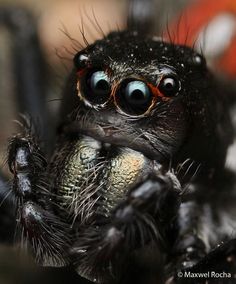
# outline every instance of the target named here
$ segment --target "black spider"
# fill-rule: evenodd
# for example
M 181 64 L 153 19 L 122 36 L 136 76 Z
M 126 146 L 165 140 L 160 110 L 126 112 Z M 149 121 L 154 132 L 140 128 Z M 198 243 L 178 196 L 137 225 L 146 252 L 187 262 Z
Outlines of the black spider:
M 32 252 L 37 263 L 44 266 L 70 266 L 81 276 L 93 282 L 106 283 L 202 283 L 214 281 L 221 283 L 221 276 L 229 283 L 234 283 L 236 240 L 232 234 L 236 225 L 234 214 L 235 192 L 235 176 L 225 168 L 226 152 L 234 137 L 229 113 L 230 105 L 226 95 L 231 91 L 209 72 L 204 57 L 188 47 L 168 43 L 161 39 L 147 35 L 134 28 L 137 19 L 135 12 L 128 31 L 112 33 L 77 53 L 74 58 L 74 67 L 64 92 L 55 144 L 52 155 L 46 158 L 33 123 L 27 117 L 22 125 L 23 131 L 11 139 L 8 155 L 8 164 L 13 176 L 13 190 L 16 199 L 17 223 L 22 239 Z M 33 89 L 26 90 L 24 94 L 28 96 Z M 78 277 L 78 283 L 83 283 L 83 279 Z

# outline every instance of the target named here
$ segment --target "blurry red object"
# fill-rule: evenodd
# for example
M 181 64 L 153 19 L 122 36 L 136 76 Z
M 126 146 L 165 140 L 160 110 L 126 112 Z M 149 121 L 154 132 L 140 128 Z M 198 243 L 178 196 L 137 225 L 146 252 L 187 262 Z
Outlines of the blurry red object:
M 236 0 L 198 0 L 187 6 L 178 19 L 171 23 L 168 32 L 164 33 L 167 40 L 170 36 L 172 42 L 179 44 L 185 44 L 189 46 L 193 46 L 198 37 L 200 33 L 213 19 L 221 14 L 227 13 L 235 17 L 235 28 L 236 26 Z M 235 34 L 231 41 L 230 45 L 228 47 L 218 59 L 217 57 L 215 64 L 218 69 L 222 69 L 225 74 L 231 77 L 236 77 L 236 27 L 235 29 Z

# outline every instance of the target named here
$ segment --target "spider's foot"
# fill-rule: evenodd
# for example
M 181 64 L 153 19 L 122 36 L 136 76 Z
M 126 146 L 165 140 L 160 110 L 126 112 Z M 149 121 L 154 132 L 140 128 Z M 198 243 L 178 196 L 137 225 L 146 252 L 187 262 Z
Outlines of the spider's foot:
M 68 226 L 64 223 L 57 217 L 51 212 L 44 209 L 39 205 L 31 201 L 26 201 L 28 202 L 23 203 L 20 211 L 19 221 L 24 233 L 24 243 L 30 242 L 37 263 L 39 263 L 44 266 L 65 266 L 69 261 L 67 253 L 70 242 L 69 237 L 70 232 Z

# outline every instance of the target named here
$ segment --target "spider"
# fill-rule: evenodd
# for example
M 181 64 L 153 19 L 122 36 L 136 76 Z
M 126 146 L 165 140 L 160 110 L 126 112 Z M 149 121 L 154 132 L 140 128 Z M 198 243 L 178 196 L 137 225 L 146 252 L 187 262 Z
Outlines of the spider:
M 82 283 L 84 278 L 94 283 L 201 283 L 216 281 L 215 276 L 227 278 L 228 283 L 234 282 L 236 240 L 232 234 L 236 226 L 234 205 L 235 201 L 235 175 L 225 168 L 226 151 L 233 140 L 233 129 L 230 114 L 231 101 L 227 98 L 233 98 L 233 90 L 217 79 L 209 70 L 203 55 L 184 45 L 177 45 L 141 32 L 150 24 L 145 14 L 141 26 L 133 4 L 133 13 L 126 31 L 113 32 L 74 55 L 74 66 L 64 91 L 53 152 L 47 158 L 43 148 L 42 137 L 38 134 L 34 119 L 25 118 L 22 123 L 22 131 L 10 140 L 8 152 L 8 165 L 13 176 L 12 189 L 16 200 L 17 224 L 22 239 L 39 265 L 58 267 L 70 266 L 79 274 L 78 283 Z M 27 102 L 31 89 L 25 89 L 23 102 Z M 35 104 L 35 100 L 30 106 L 30 114 Z

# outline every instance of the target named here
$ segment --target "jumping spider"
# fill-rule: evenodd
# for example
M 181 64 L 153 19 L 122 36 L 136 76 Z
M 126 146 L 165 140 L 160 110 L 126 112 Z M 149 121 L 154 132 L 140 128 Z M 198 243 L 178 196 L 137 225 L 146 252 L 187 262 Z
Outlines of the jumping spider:
M 226 94 L 230 92 L 209 71 L 204 57 L 189 47 L 169 43 L 159 38 L 147 36 L 135 30 L 112 33 L 75 54 L 74 66 L 64 92 L 56 141 L 52 155 L 46 158 L 33 123 L 26 119 L 23 126 L 23 131 L 11 139 L 8 154 L 9 168 L 13 175 L 13 189 L 17 202 L 17 221 L 22 237 L 29 247 L 38 263 L 45 266 L 73 266 L 79 275 L 93 282 L 104 283 L 177 283 L 188 280 L 178 278 L 178 271 L 185 272 L 224 271 L 232 274 L 235 269 L 234 261 L 236 242 L 232 234 L 236 227 L 234 206 L 235 202 L 235 176 L 224 167 L 227 150 L 233 139 L 232 123 L 229 113 L 230 106 Z M 194 284 L 212 280 L 203 279 L 192 280 Z

